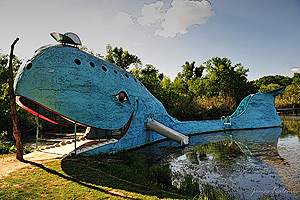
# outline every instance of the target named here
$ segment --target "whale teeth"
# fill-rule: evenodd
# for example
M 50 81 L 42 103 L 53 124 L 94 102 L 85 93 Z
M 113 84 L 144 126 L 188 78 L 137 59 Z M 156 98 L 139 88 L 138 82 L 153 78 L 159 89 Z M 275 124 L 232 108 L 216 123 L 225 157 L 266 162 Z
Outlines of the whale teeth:
M 133 115 L 133 113 L 132 113 L 130 118 L 128 122 L 122 127 L 120 129 L 110 130 L 101 129 L 91 128 L 87 128 L 88 132 L 86 132 L 86 138 L 89 139 L 99 140 L 104 139 L 120 139 L 125 135 L 128 130 L 130 126 Z
M 128 124 L 128 121 L 124 126 L 119 129 L 114 130 L 110 130 L 100 129 L 92 128 L 90 132 L 88 133 L 87 138 L 90 139 L 110 139 L 114 138 L 115 139 L 119 139 L 124 133 Z

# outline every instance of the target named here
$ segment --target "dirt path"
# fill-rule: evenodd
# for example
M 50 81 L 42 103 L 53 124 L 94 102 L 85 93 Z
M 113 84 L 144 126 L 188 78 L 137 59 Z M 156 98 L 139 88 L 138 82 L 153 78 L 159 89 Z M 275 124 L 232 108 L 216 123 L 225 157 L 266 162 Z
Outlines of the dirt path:
M 30 165 L 30 164 L 22 162 L 16 159 L 16 155 L 14 154 L 12 154 L 6 157 L 0 158 L 0 179 L 1 179 L 5 177 L 11 173 L 17 170 L 27 166 Z
M 39 139 L 39 145 L 40 149 L 36 150 L 31 153 L 24 155 L 25 162 L 22 162 L 16 159 L 16 155 L 12 154 L 8 156 L 0 158 L 0 179 L 4 178 L 11 173 L 22 168 L 30 165 L 29 162 L 42 163 L 50 160 L 57 159 L 61 159 L 66 156 L 70 154 L 74 153 L 75 145 L 74 134 L 64 133 L 54 133 L 48 134 L 43 139 Z M 88 140 L 83 137 L 84 133 L 80 131 L 77 136 L 76 145 L 76 152 L 81 153 L 89 149 L 98 147 L 115 141 L 117 140 L 112 139 L 109 141 L 105 140 L 101 141 Z M 35 147 L 35 141 L 31 142 L 25 143 L 25 145 L 33 148 Z
M 25 162 L 22 162 L 16 159 L 16 154 L 12 154 L 2 158 L 0 158 L 0 179 L 1 179 L 7 176 L 11 173 L 27 166 L 28 166 L 32 165 L 30 163 L 26 163 L 26 161 L 30 161 L 40 163 L 48 161 L 55 159 L 59 159 L 63 156 L 62 155 L 52 154 L 41 152 L 36 151 L 29 154 L 25 155 L 24 154 L 24 158 Z
M 74 143 L 70 143 L 72 144 L 69 144 L 53 148 L 41 150 L 37 150 L 31 153 L 24 155 L 24 160 L 39 163 L 55 159 L 60 159 L 74 150 Z M 7 156 L 0 158 L 0 179 L 4 178 L 5 177 L 11 173 L 22 168 L 30 165 L 29 163 L 23 162 L 20 161 L 16 159 L 16 154 L 12 154 Z M 44 139 L 42 145 L 51 146 L 53 147 L 53 144 L 57 143 L 61 141 L 65 141 L 71 137 L 66 137 L 64 138 L 48 138 Z M 89 141 L 79 141 L 77 147 L 84 144 L 85 143 Z M 32 142 L 32 146 L 36 145 Z M 84 134 L 79 134 L 82 135 Z

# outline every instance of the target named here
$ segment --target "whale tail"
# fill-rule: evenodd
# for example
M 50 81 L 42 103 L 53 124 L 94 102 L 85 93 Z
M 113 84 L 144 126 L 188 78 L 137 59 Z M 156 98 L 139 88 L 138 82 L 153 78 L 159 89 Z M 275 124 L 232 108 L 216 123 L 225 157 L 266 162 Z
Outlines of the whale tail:
M 230 116 L 221 120 L 224 121 L 224 125 L 227 125 L 226 121 L 230 120 L 230 126 L 225 129 L 232 129 L 259 128 L 274 127 L 281 126 L 282 122 L 276 110 L 275 105 L 275 97 L 283 92 L 286 87 L 282 87 L 274 90 L 263 93 L 259 92 L 258 93 L 249 95 L 243 99 L 234 113 Z
M 269 94 L 275 97 L 276 96 L 280 94 L 285 90 L 286 86 L 282 87 L 266 92 L 265 93 L 265 94 Z

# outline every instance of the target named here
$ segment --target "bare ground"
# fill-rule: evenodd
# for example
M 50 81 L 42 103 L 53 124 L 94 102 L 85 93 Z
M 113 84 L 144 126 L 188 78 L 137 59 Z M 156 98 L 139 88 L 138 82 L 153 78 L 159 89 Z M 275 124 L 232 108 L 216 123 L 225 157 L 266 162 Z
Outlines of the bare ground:
M 20 161 L 16 159 L 16 154 L 12 154 L 7 156 L 1 157 L 0 158 L 0 179 L 2 179 L 7 176 L 11 173 L 22 168 L 31 165 L 28 163 L 26 163 L 26 160 L 35 162 L 40 163 L 51 160 L 55 159 L 59 159 L 64 155 L 62 154 L 57 154 L 48 152 L 36 151 L 32 152 L 32 153 L 24 155 L 25 162 Z M 43 138 L 39 140 L 39 146 L 45 146 L 52 145 L 59 142 L 71 139 L 75 136 L 71 133 L 54 133 L 48 134 L 50 133 L 46 134 L 45 134 Z M 24 143 L 24 145 L 35 148 L 35 141 L 31 141 L 33 142 L 28 142 Z M 85 133 L 78 133 L 78 136 L 81 136 Z

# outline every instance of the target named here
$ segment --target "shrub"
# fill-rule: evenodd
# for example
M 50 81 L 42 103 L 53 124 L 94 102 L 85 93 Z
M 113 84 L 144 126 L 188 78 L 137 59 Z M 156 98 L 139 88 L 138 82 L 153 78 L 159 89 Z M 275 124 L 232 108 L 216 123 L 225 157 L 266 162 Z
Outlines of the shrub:
M 6 144 L 0 143 L 0 155 L 7 154 L 10 152 L 10 147 Z

